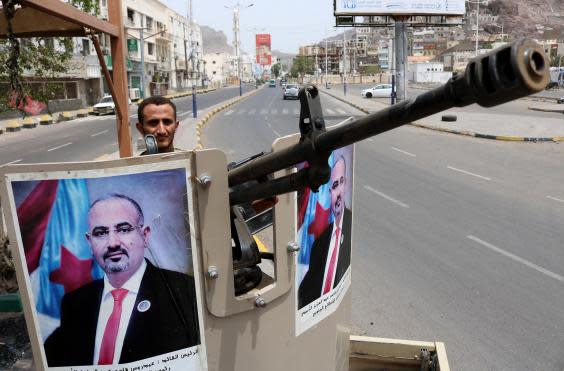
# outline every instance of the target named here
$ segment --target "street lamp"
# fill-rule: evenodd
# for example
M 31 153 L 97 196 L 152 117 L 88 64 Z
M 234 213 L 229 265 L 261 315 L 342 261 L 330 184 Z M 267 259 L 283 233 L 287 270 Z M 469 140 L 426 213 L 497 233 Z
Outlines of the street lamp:
M 239 80 L 239 92 L 242 97 L 242 79 L 241 70 L 240 41 L 239 16 L 241 6 L 239 1 L 237 1 L 236 5 L 229 7 L 231 6 L 224 5 L 225 8 L 229 9 L 233 9 L 234 16 L 233 20 L 234 32 L 234 39 L 236 58 L 237 63 L 236 64 L 237 68 L 236 69 L 237 76 Z M 255 5 L 252 3 L 243 7 L 243 9 L 248 8 Z
M 478 50 L 479 30 L 479 5 L 481 4 L 485 4 L 485 2 L 483 1 L 476 1 L 466 0 L 466 2 L 472 4 L 476 4 L 476 37 L 475 52 L 475 56 L 479 55 L 478 54 Z
M 164 34 L 166 31 L 166 27 L 159 31 L 155 33 L 148 36 L 144 36 L 144 30 L 149 30 L 149 28 L 141 27 L 126 27 L 127 29 L 132 30 L 136 30 L 140 31 L 139 40 L 140 40 L 141 62 L 141 69 L 142 73 L 141 80 L 141 92 L 140 90 L 141 99 L 145 99 L 145 71 L 144 50 L 144 40 L 159 34 Z M 130 36 L 136 38 L 135 36 L 128 34 Z

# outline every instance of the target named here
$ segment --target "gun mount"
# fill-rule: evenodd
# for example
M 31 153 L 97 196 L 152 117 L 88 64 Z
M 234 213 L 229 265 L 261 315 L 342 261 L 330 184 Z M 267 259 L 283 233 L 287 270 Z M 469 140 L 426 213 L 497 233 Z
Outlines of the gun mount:
M 331 130 L 326 130 L 317 87 L 309 86 L 301 89 L 299 95 L 301 105 L 300 126 L 301 139 L 299 143 L 280 152 L 265 154 L 229 171 L 228 176 L 229 185 L 232 189 L 230 193 L 230 204 L 235 205 L 294 191 L 306 186 L 314 190 L 328 181 L 330 173 L 327 160 L 331 151 L 382 133 L 414 121 L 440 112 L 453 107 L 462 107 L 475 103 L 485 107 L 493 107 L 543 90 L 549 82 L 548 62 L 541 45 L 529 39 L 521 39 L 473 59 L 467 66 L 464 74 L 456 74 L 444 85 L 420 95 L 413 99 L 404 101 Z M 309 167 L 287 176 L 242 188 L 237 186 L 257 179 L 297 164 L 308 160 Z

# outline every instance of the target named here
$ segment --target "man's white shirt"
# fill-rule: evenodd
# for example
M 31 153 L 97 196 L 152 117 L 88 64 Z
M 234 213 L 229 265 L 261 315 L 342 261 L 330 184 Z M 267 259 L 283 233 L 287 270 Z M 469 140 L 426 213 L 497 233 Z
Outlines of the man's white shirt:
M 321 293 L 322 297 L 323 293 L 331 259 L 334 249 L 337 248 L 335 263 L 333 272 L 333 276 L 331 282 L 331 290 L 334 284 L 338 263 L 339 255 L 339 251 L 341 243 L 340 244 L 340 240 L 336 247 L 335 245 L 336 231 L 336 224 L 333 222 L 333 226 L 329 248 L 326 262 L 322 284 Z M 342 213 L 339 224 L 340 234 L 339 238 L 342 242 L 343 235 L 342 237 L 342 231 L 343 215 Z
M 142 264 L 139 268 L 121 288 L 128 290 L 127 294 L 123 300 L 119 327 L 116 340 L 113 360 L 112 364 L 118 364 L 120 357 L 126 332 L 134 307 L 137 295 L 140 287 L 141 281 L 147 265 L 144 259 Z M 97 366 L 99 358 L 102 340 L 108 320 L 113 310 L 114 300 L 111 291 L 115 289 L 110 283 L 106 275 L 104 275 L 104 287 L 102 295 L 102 299 L 97 323 L 93 364 Z

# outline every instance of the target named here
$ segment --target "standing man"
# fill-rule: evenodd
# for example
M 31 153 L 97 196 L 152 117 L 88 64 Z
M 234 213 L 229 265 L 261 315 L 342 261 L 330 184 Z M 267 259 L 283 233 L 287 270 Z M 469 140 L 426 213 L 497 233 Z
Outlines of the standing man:
M 332 168 L 330 182 L 331 210 L 334 220 L 313 243 L 310 258 L 309 269 L 299 287 L 298 294 L 298 305 L 299 309 L 319 298 L 338 285 L 350 265 L 352 214 L 350 209 L 345 207 L 345 194 L 347 183 L 345 158 L 340 154 L 336 159 Z
M 180 121 L 177 121 L 176 108 L 175 104 L 169 99 L 161 96 L 151 96 L 140 103 L 138 109 L 138 120 L 136 126 L 142 137 L 148 134 L 154 135 L 157 141 L 159 153 L 174 152 L 174 137 Z M 145 155 L 146 151 L 140 154 Z
M 151 230 L 144 222 L 143 212 L 136 200 L 121 194 L 113 194 L 97 200 L 91 205 L 88 215 L 89 231 L 86 235 L 96 261 L 105 272 L 104 277 L 66 294 L 62 299 L 60 325 L 46 340 L 44 346 L 49 367 L 62 366 L 107 365 L 131 362 L 190 347 L 200 343 L 195 286 L 193 278 L 181 273 L 157 268 L 144 258 L 144 252 L 148 247 Z

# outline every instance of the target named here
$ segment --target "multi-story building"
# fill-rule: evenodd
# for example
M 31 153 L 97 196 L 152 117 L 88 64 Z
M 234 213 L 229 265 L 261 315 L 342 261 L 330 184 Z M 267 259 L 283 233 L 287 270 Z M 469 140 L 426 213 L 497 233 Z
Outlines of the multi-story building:
M 222 52 L 221 53 L 209 53 L 204 55 L 205 73 L 208 80 L 212 83 L 226 84 L 229 77 L 235 76 L 235 70 L 232 62 L 234 57 L 230 54 Z
M 126 69 L 129 89 L 144 89 L 147 96 L 151 94 L 166 94 L 171 90 L 178 90 L 202 84 L 203 69 L 202 56 L 202 38 L 199 26 L 195 24 L 191 26 L 187 18 L 175 12 L 157 0 L 124 0 L 122 4 L 127 44 Z M 67 109 L 74 109 L 94 104 L 105 94 L 109 92 L 105 79 L 102 78 L 101 67 L 90 39 L 86 37 L 75 37 L 73 41 L 73 56 L 67 71 L 54 78 L 39 81 L 30 70 L 26 74 L 26 78 L 32 85 L 32 89 L 38 89 L 47 82 L 58 87 L 55 99 L 48 102 L 49 111 L 57 111 Z M 112 71 L 112 62 L 110 54 L 110 39 L 105 34 L 100 41 L 108 69 Z M 100 10 L 99 18 L 108 20 L 108 0 L 99 0 Z M 144 57 L 145 71 L 141 67 L 141 56 Z

